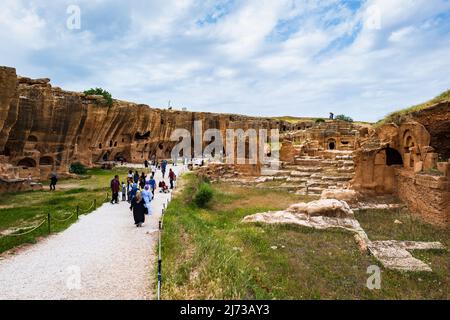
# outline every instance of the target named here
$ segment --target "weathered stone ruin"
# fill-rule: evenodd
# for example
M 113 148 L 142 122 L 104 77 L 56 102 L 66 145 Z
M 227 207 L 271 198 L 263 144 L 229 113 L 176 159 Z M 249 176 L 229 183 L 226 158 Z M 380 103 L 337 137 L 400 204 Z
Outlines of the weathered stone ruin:
M 117 100 L 109 107 L 102 96 L 87 96 L 82 93 L 68 92 L 52 86 L 49 79 L 31 79 L 17 76 L 14 68 L 0 67 L 0 191 L 17 191 L 33 188 L 29 180 L 47 179 L 53 171 L 61 175 L 67 174 L 71 163 L 78 161 L 89 167 L 107 161 L 124 160 L 134 163 L 170 157 L 170 153 L 177 141 L 171 141 L 170 137 L 175 129 L 185 129 L 192 134 L 195 121 L 202 120 L 202 133 L 209 129 L 219 129 L 224 138 L 227 129 L 278 129 L 281 134 L 280 156 L 278 170 L 262 162 L 239 164 L 211 164 L 198 172 L 216 180 L 223 180 L 255 184 L 259 187 L 266 187 L 269 181 L 273 188 L 281 188 L 304 195 L 313 195 L 327 199 L 345 200 L 355 209 L 368 206 L 402 206 L 396 202 L 379 204 L 376 199 L 401 199 L 413 213 L 434 224 L 449 226 L 450 204 L 449 160 L 450 156 L 450 121 L 449 102 L 445 101 L 411 114 L 397 124 L 390 123 L 376 127 L 336 120 L 322 122 L 302 121 L 295 123 L 269 118 L 248 117 L 239 115 L 163 110 Z M 203 141 L 205 147 L 211 141 Z M 222 156 L 227 152 L 224 145 Z
M 370 137 L 361 142 L 361 147 L 354 152 L 355 166 L 355 176 L 352 187 L 360 191 L 370 194 L 394 194 L 407 204 L 408 208 L 415 214 L 420 216 L 428 222 L 444 226 L 449 226 L 450 212 L 449 150 L 450 142 L 450 119 L 449 102 L 443 102 L 411 115 L 411 119 L 398 125 L 394 124 L 386 124 L 377 128 Z
M 114 101 L 113 107 L 108 107 L 102 96 L 86 96 L 82 93 L 64 91 L 51 85 L 49 79 L 31 79 L 17 76 L 14 68 L 0 67 L 0 179 L 0 190 L 18 190 L 13 184 L 27 178 L 31 175 L 33 179 L 47 179 L 52 172 L 57 172 L 61 175 L 67 174 L 70 164 L 77 161 L 89 166 L 100 162 L 124 159 L 129 162 L 140 163 L 146 159 L 150 160 L 168 158 L 173 147 L 178 142 L 169 140 L 174 129 L 186 129 L 193 132 L 194 121 L 201 119 L 204 131 L 210 128 L 219 129 L 224 133 L 226 129 L 290 129 L 290 125 L 282 121 L 266 118 L 247 117 L 238 115 L 179 111 L 158 109 L 123 101 Z
M 247 223 L 288 224 L 293 224 L 320 230 L 336 229 L 343 229 L 354 233 L 355 240 L 362 252 L 366 252 L 371 254 L 382 263 L 385 268 L 403 271 L 419 271 L 432 272 L 431 266 L 413 256 L 409 251 L 416 250 L 445 250 L 445 247 L 439 242 L 431 242 L 397 241 L 393 240 L 383 241 L 371 241 L 366 233 L 359 223 L 354 217 L 354 213 L 348 204 L 344 201 L 332 199 L 327 199 L 303 203 L 296 204 L 283 211 L 259 213 L 245 217 L 242 222 Z

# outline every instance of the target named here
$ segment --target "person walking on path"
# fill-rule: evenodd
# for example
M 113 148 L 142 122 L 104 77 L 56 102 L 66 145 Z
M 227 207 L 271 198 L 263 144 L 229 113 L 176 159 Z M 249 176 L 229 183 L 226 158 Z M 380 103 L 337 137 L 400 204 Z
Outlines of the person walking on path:
M 174 181 L 176 181 L 176 176 L 173 170 L 171 169 L 170 168 L 169 175 L 170 185 L 170 189 L 173 189 L 174 187 Z
M 127 187 L 129 187 L 129 185 L 133 183 L 133 174 L 132 170 L 130 170 L 128 171 L 127 180 Z
M 111 179 L 110 188 L 111 186 L 112 196 L 111 204 L 115 204 L 114 203 L 118 204 L 119 203 L 118 194 L 119 196 L 120 186 L 119 177 L 117 174 L 112 181 Z
M 56 189 L 56 185 L 58 180 L 57 177 L 56 173 L 52 173 L 51 175 L 50 182 L 50 191 L 55 191 Z
M 162 160 L 161 165 L 161 169 L 163 180 L 165 177 L 166 169 L 167 165 L 167 161 L 166 160 Z
M 148 160 L 145 160 L 144 163 L 144 167 L 147 169 L 149 165 L 149 164 Z
M 133 179 L 134 183 L 138 184 L 139 180 L 139 176 L 140 178 L 138 171 L 136 170 L 134 174 Z
M 156 187 L 156 180 L 154 178 L 154 174 L 152 174 L 150 179 L 149 182 L 150 188 L 153 195 L 154 195 Z
M 145 206 L 147 209 L 147 214 L 150 215 L 152 214 L 151 206 L 151 202 L 153 198 L 153 196 L 148 185 L 147 184 L 142 192 L 141 192 L 143 200 L 144 200 Z
M 123 181 L 122 184 L 122 201 L 127 201 L 127 186 Z
M 138 184 L 134 183 L 131 188 L 129 199 L 129 201 L 133 201 L 132 200 L 136 195 L 139 190 L 137 185 Z
M 133 213 L 134 220 L 136 227 L 142 227 L 142 225 L 145 221 L 145 214 L 147 210 L 145 206 L 145 202 L 143 201 L 142 196 L 140 191 L 137 191 L 136 196 L 132 199 L 130 209 Z
M 146 182 L 146 176 L 144 172 L 142 172 L 140 177 L 139 180 L 139 186 L 141 190 L 143 190 L 145 186 Z

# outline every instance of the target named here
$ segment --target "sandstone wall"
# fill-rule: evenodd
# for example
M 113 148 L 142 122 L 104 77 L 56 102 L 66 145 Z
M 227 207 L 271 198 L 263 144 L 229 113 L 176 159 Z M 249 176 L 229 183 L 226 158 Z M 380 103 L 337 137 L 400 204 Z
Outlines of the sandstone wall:
M 0 67 L 0 156 L 6 157 L 6 162 L 22 168 L 19 172 L 21 177 L 26 177 L 30 172 L 35 179 L 37 174 L 46 179 L 50 171 L 66 172 L 71 163 L 78 160 L 87 165 L 103 160 L 113 160 L 120 156 L 125 157 L 128 162 L 141 162 L 145 159 L 158 158 L 168 158 L 175 143 L 169 140 L 174 129 L 182 128 L 193 132 L 194 120 L 202 120 L 203 131 L 211 128 L 220 129 L 225 138 L 225 129 L 289 129 L 290 123 L 266 118 L 249 117 L 237 115 L 162 110 L 123 101 L 115 101 L 112 107 L 108 107 L 102 97 L 86 96 L 82 93 L 68 92 L 51 86 L 49 79 L 33 79 L 17 77 L 14 68 Z
M 397 184 L 395 191 L 399 198 L 405 202 L 412 213 L 417 215 L 427 222 L 446 227 L 450 227 L 450 182 L 444 177 L 425 175 L 415 175 L 414 173 L 401 169 L 403 170 L 396 170 Z

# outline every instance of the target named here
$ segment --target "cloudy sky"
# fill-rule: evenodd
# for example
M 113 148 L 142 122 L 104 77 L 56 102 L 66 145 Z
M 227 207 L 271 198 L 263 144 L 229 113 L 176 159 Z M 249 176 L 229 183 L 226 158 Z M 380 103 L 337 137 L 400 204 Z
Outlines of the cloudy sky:
M 175 107 L 186 107 L 190 110 L 235 113 L 266 116 L 327 116 L 328 112 L 343 113 L 360 120 L 375 121 L 391 111 L 427 100 L 450 88 L 450 0 L 247 0 L 147 0 L 122 1 L 116 0 L 2 0 L 0 15 L 0 65 L 15 67 L 19 75 L 51 78 L 54 85 L 68 90 L 81 91 L 91 87 L 103 87 L 112 93 L 114 97 L 164 108 L 170 99 Z M 73 5 L 80 9 L 80 29 L 76 25 L 77 20 Z

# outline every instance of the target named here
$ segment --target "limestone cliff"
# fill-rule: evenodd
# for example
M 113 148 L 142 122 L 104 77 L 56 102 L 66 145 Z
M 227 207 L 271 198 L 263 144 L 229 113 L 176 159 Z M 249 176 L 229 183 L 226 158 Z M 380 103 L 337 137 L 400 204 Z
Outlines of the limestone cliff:
M 140 162 L 145 159 L 169 157 L 174 142 L 169 139 L 174 129 L 182 128 L 193 131 L 194 120 L 203 120 L 203 129 L 218 128 L 224 132 L 227 128 L 257 129 L 262 128 L 271 129 L 280 128 L 287 130 L 291 127 L 288 122 L 266 118 L 249 117 L 238 115 L 191 112 L 158 109 L 123 101 L 115 101 L 112 107 L 108 107 L 102 97 L 85 95 L 81 93 L 64 91 L 51 85 L 49 79 L 31 79 L 17 76 L 14 68 L 0 67 L 0 162 L 12 164 L 26 170 L 19 175 L 29 174 L 30 168 L 39 168 L 39 172 L 32 173 L 45 177 L 52 171 L 65 172 L 73 161 L 80 161 L 88 165 L 103 160 L 114 160 L 121 156 L 126 158 L 129 162 Z

